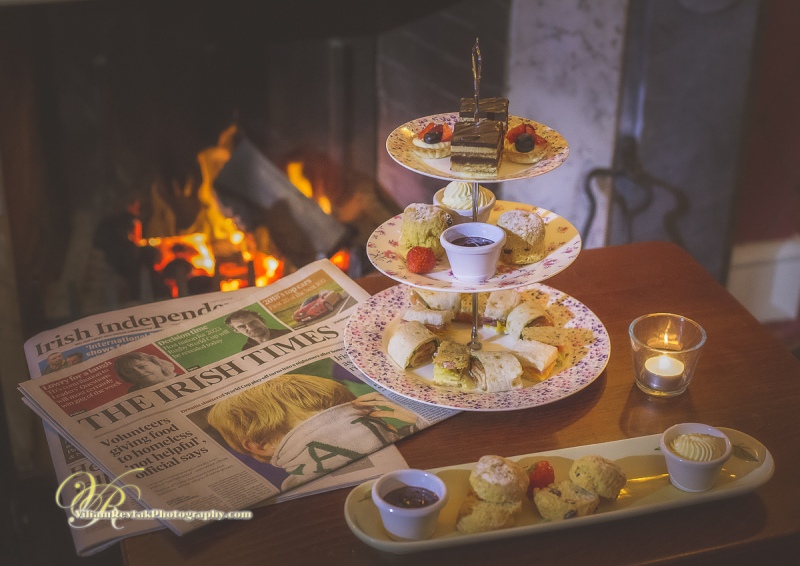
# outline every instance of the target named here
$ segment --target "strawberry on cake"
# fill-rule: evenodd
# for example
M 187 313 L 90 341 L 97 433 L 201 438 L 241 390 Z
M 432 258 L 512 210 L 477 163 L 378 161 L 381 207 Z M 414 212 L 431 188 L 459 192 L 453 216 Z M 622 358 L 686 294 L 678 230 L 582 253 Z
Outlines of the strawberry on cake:
M 412 138 L 413 150 L 420 157 L 429 159 L 442 158 L 449 156 L 451 152 L 451 146 L 452 130 L 448 124 L 437 124 L 429 122 L 426 127 Z
M 513 162 L 525 164 L 533 164 L 538 162 L 544 157 L 547 146 L 547 140 L 537 134 L 534 126 L 529 123 L 522 123 L 508 131 L 505 137 L 503 156 Z

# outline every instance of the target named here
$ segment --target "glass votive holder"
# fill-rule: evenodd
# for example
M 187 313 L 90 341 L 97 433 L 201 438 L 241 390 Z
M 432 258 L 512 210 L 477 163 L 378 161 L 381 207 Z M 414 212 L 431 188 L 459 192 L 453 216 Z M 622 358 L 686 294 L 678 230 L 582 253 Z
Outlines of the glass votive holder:
M 694 321 L 681 315 L 666 313 L 654 313 L 641 316 L 630 323 L 629 332 L 631 341 L 634 373 L 637 386 L 646 393 L 660 397 L 671 397 L 679 395 L 687 389 L 692 379 L 701 349 L 706 340 L 706 334 L 703 328 Z

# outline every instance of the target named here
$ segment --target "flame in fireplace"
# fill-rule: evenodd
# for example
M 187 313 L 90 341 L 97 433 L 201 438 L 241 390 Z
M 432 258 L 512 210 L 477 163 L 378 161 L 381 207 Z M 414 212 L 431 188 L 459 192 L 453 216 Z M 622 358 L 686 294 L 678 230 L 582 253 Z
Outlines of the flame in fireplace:
M 314 199 L 323 211 L 328 215 L 332 215 L 332 204 L 330 199 L 317 187 L 317 191 L 310 180 L 304 175 L 304 163 L 301 161 L 289 161 L 286 166 L 286 172 L 289 180 L 305 197 Z M 330 259 L 335 265 L 344 271 L 347 271 L 350 261 L 350 254 L 345 248 L 337 252 Z
M 202 277 L 210 280 L 211 290 L 218 288 L 223 291 L 233 290 L 249 286 L 266 286 L 283 276 L 286 262 L 268 251 L 270 244 L 268 233 L 256 237 L 241 230 L 233 219 L 226 215 L 221 208 L 213 187 L 214 180 L 230 158 L 236 127 L 232 126 L 221 134 L 218 145 L 199 152 L 197 157 L 201 173 L 201 183 L 197 190 L 196 197 L 200 204 L 200 209 L 192 225 L 178 234 L 173 209 L 154 186 L 151 190 L 152 209 L 145 236 L 141 232 L 130 235 L 139 246 L 149 246 L 158 249 L 160 260 L 153 268 L 161 274 L 174 298 L 186 293 L 185 285 L 191 279 Z M 185 185 L 183 194 L 191 194 L 191 186 Z M 157 237 L 151 233 L 161 233 Z
M 137 223 L 130 237 L 138 246 L 149 246 L 158 250 L 160 259 L 153 269 L 161 274 L 173 297 L 178 297 L 186 293 L 186 284 L 191 278 L 204 278 L 221 291 L 228 291 L 250 286 L 266 286 L 283 276 L 287 267 L 285 260 L 275 255 L 267 227 L 259 227 L 252 234 L 241 230 L 233 219 L 222 210 L 213 187 L 216 177 L 230 158 L 237 129 L 232 125 L 220 135 L 218 145 L 199 152 L 197 157 L 201 172 L 201 181 L 196 197 L 200 204 L 200 210 L 191 226 L 177 234 L 175 213 L 170 205 L 161 195 L 155 186 L 151 188 L 152 211 L 144 230 L 141 223 Z M 332 203 L 324 193 L 324 187 L 315 187 L 304 174 L 302 160 L 287 163 L 286 172 L 291 183 L 305 196 L 315 200 L 325 213 L 332 214 Z M 349 251 L 342 249 L 330 259 L 338 268 L 347 271 L 350 261 Z M 191 194 L 191 184 L 183 187 L 183 194 Z

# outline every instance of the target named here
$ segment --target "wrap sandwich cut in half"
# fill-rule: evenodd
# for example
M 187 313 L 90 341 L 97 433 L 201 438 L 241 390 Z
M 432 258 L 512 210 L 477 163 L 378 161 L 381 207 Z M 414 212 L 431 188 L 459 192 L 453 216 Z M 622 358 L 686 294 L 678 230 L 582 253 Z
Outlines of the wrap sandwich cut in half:
M 499 392 L 522 388 L 522 379 L 523 369 L 518 359 L 511 353 L 504 351 L 472 351 L 472 363 L 470 369 L 470 375 L 474 379 L 477 389 L 487 392 Z
M 415 321 L 401 323 L 390 339 L 387 348 L 387 354 L 403 369 L 409 369 L 430 363 L 438 345 L 438 338 L 420 322 Z
M 443 310 L 452 312 L 454 316 L 460 310 L 461 297 L 460 293 L 438 291 L 419 289 L 410 289 L 409 296 L 409 301 L 412 307 L 421 307 L 433 310 Z
M 526 301 L 516 306 L 508 315 L 506 321 L 506 328 L 509 335 L 516 339 L 520 338 L 524 328 L 531 326 L 552 326 L 554 323 L 544 308 L 539 304 L 534 301 Z
M 548 378 L 552 372 L 556 364 L 558 357 L 558 349 L 551 345 L 532 340 L 517 340 L 512 347 L 512 351 L 520 362 L 527 376 L 542 381 Z

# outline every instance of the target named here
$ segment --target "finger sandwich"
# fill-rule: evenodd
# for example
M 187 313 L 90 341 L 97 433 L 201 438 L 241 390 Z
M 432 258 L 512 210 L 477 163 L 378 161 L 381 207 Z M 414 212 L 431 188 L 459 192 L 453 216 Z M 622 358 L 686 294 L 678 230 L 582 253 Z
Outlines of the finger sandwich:
M 461 294 L 459 293 L 436 291 L 414 288 L 410 288 L 409 299 L 412 306 L 416 305 L 423 306 L 429 309 L 436 310 L 446 310 L 452 312 L 455 317 L 461 309 Z
M 520 339 L 523 329 L 533 326 L 552 326 L 553 322 L 551 318 L 543 307 L 535 301 L 525 301 L 516 306 L 508 315 L 506 321 L 506 329 L 508 334 L 516 339 Z
M 419 321 L 403 322 L 390 338 L 387 348 L 388 355 L 403 369 L 413 368 L 430 363 L 438 345 L 438 338 Z
M 556 364 L 558 357 L 558 348 L 541 342 L 525 340 L 517 340 L 512 347 L 512 352 L 520 362 L 527 377 L 542 381 L 548 378 Z
M 501 333 L 505 331 L 505 325 L 507 317 L 512 310 L 522 302 L 522 298 L 521 294 L 512 289 L 493 291 L 489 294 L 484 311 L 484 324 L 492 326 L 496 326 L 497 331 Z
M 520 361 L 512 354 L 506 351 L 471 351 L 472 361 L 470 368 L 470 374 L 473 379 L 478 390 L 486 392 L 499 392 L 523 388 L 521 379 L 523 371 Z
M 463 388 L 467 388 L 471 386 L 471 380 L 468 379 L 468 372 L 470 364 L 470 349 L 465 345 L 450 341 L 445 340 L 440 345 L 434 357 L 433 364 L 434 369 L 433 374 L 433 381 L 435 385 Z
M 454 315 L 451 310 L 440 310 L 430 309 L 420 305 L 413 305 L 403 313 L 402 319 L 406 321 L 416 321 L 420 322 L 427 328 L 433 332 L 440 332 L 444 331 L 452 320 Z

